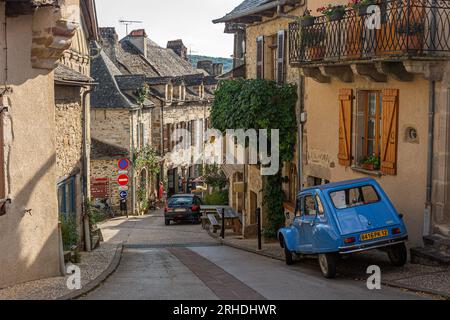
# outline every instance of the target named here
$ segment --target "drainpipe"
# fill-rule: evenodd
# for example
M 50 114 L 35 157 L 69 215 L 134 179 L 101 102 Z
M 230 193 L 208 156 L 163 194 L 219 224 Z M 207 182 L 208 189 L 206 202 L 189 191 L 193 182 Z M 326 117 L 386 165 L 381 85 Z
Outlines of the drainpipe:
M 134 136 L 134 122 L 133 115 L 136 110 L 132 109 L 131 111 L 130 109 L 131 119 L 131 142 L 130 157 L 133 163 L 133 165 L 131 169 L 131 174 L 132 202 L 132 215 L 135 215 L 136 205 L 136 188 L 135 183 L 134 156 L 134 145 L 135 141 Z
M 436 101 L 435 90 L 435 86 L 436 84 L 434 80 L 429 80 L 429 102 L 428 125 L 428 148 L 427 171 L 427 176 L 426 199 L 426 205 L 424 213 L 424 226 L 423 235 L 426 236 L 430 235 L 432 220 L 432 197 L 433 189 L 432 191 L 433 175 L 433 165 L 434 143 L 434 127 L 435 105 Z
M 87 121 L 88 117 L 87 102 L 87 98 L 89 94 L 93 92 L 93 88 L 85 90 L 82 94 L 82 108 L 83 122 L 82 120 L 83 147 L 82 154 L 83 152 L 82 167 L 82 209 L 83 225 L 85 241 L 85 249 L 88 253 L 92 250 L 91 246 L 90 227 L 90 223 L 88 214 L 89 210 L 88 203 L 89 199 L 87 198 L 88 186 L 88 166 L 89 168 L 88 149 L 89 146 L 88 141 L 88 130 L 89 130 Z M 91 86 L 95 86 L 97 84 L 90 84 Z
M 300 101 L 298 128 L 298 144 L 297 148 L 298 156 L 298 162 L 297 166 L 298 170 L 298 187 L 299 191 L 303 191 L 303 132 L 304 120 L 307 119 L 302 119 L 302 115 L 304 111 L 304 77 L 300 75 L 299 79 L 298 98 Z

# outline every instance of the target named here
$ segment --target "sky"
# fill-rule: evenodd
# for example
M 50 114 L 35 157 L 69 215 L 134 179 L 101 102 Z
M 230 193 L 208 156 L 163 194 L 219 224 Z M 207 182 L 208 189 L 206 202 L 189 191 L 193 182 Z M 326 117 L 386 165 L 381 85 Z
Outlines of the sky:
M 161 1 L 155 0 L 96 0 L 97 14 L 100 27 L 115 27 L 120 38 L 124 37 L 126 32 L 125 26 L 119 23 L 119 19 L 142 21 L 143 23 L 129 26 L 129 31 L 144 28 L 149 38 L 165 48 L 168 40 L 182 39 L 184 43 L 193 54 L 229 58 L 233 52 L 233 34 L 223 34 L 224 24 L 213 24 L 212 20 L 222 17 L 240 4 L 244 0 L 165 0 Z

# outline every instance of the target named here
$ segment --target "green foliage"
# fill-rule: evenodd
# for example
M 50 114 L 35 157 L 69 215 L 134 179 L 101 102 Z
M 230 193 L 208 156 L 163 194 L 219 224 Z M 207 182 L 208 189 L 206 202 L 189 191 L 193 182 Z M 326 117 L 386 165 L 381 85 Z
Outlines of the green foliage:
M 211 113 L 212 126 L 223 132 L 228 129 L 270 129 L 279 129 L 280 137 L 280 163 L 291 161 L 294 155 L 297 133 L 297 125 L 295 108 L 297 100 L 297 86 L 290 84 L 279 86 L 275 82 L 261 79 L 234 79 L 221 82 L 215 94 L 215 98 Z M 277 230 L 284 225 L 283 199 L 284 195 L 282 189 L 281 172 L 276 175 L 268 177 L 264 193 L 264 198 L 267 209 L 267 220 L 265 232 L 265 237 L 275 237 Z
M 90 223 L 91 231 L 96 229 L 97 224 L 107 219 L 108 218 L 107 214 L 103 211 L 93 206 L 92 203 L 88 203 L 88 214 Z
M 202 175 L 207 185 L 212 187 L 215 189 L 221 190 L 224 189 L 227 185 L 228 181 L 225 175 L 222 170 L 221 170 L 217 164 L 212 164 L 214 165 L 206 165 L 203 171 Z
M 229 192 L 227 188 L 223 190 L 216 190 L 209 194 L 204 197 L 203 201 L 205 205 L 209 205 L 226 206 L 229 204 L 228 197 Z
M 265 238 L 276 238 L 279 229 L 284 226 L 285 220 L 284 209 L 283 204 L 284 194 L 282 188 L 282 182 L 281 171 L 277 174 L 272 176 L 268 176 L 266 185 L 264 191 L 264 203 L 266 206 L 268 213 L 267 217 L 266 226 L 263 231 Z
M 137 98 L 137 102 L 140 104 L 143 104 L 148 94 L 149 90 L 149 89 L 148 85 L 144 85 L 144 86 L 138 89 L 136 93 Z
M 235 79 L 223 81 L 215 93 L 214 102 L 211 113 L 212 126 L 217 129 L 223 132 L 228 129 L 242 129 L 246 130 L 251 129 L 280 129 L 280 155 L 281 161 L 290 161 L 293 157 L 297 134 L 297 125 L 295 109 L 297 98 L 297 89 L 295 85 L 289 84 L 279 86 L 273 81 L 269 81 L 261 79 Z
M 69 251 L 72 247 L 77 245 L 78 243 L 78 236 L 76 222 L 76 215 L 74 214 L 60 214 L 61 229 L 63 245 L 65 251 Z
M 148 172 L 152 177 L 160 172 L 160 167 L 158 158 L 157 154 L 152 148 L 148 146 L 144 146 L 136 155 L 136 158 L 134 159 L 135 169 L 136 171 L 140 171 L 145 168 L 146 168 Z
M 374 166 L 375 167 L 373 168 L 377 170 L 381 168 L 381 160 L 379 156 L 371 155 L 373 156 L 368 156 L 361 159 L 360 163 L 363 164 L 370 164 Z

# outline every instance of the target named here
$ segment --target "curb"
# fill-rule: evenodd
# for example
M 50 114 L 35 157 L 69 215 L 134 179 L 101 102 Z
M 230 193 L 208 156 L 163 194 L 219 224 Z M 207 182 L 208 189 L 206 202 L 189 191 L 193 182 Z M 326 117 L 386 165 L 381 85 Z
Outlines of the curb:
M 124 248 L 123 244 L 117 245 L 117 247 L 113 258 L 107 269 L 106 269 L 96 278 L 90 282 L 83 286 L 83 288 L 79 290 L 76 290 L 68 294 L 58 298 L 55 300 L 74 300 L 92 291 L 102 284 L 113 272 L 115 272 L 120 263 L 122 256 L 123 248 Z
M 409 291 L 413 291 L 419 293 L 423 293 L 442 297 L 445 299 L 450 300 L 450 293 L 442 292 L 430 289 L 428 289 L 396 283 L 394 280 L 393 282 L 381 281 L 382 285 L 395 288 L 408 290 Z M 285 260 L 283 258 L 266 253 L 257 250 L 244 247 L 234 244 L 215 236 L 207 229 L 208 234 L 212 237 L 217 239 L 221 244 L 237 249 L 259 255 L 276 260 L 283 261 Z

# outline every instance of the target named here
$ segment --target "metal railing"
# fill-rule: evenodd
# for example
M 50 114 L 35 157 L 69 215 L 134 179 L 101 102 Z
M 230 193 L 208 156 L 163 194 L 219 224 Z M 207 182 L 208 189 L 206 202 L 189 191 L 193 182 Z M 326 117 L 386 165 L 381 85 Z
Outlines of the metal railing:
M 403 57 L 427 57 L 439 59 L 450 59 L 450 0 L 395 0 L 393 1 L 378 1 L 377 5 L 365 8 L 360 13 L 356 10 L 346 10 L 340 19 L 333 20 L 326 16 L 319 16 L 315 18 L 314 24 L 307 25 L 307 21 L 290 23 L 289 28 L 289 57 L 291 65 L 332 62 L 348 60 L 375 59 L 373 58 L 388 59 Z

